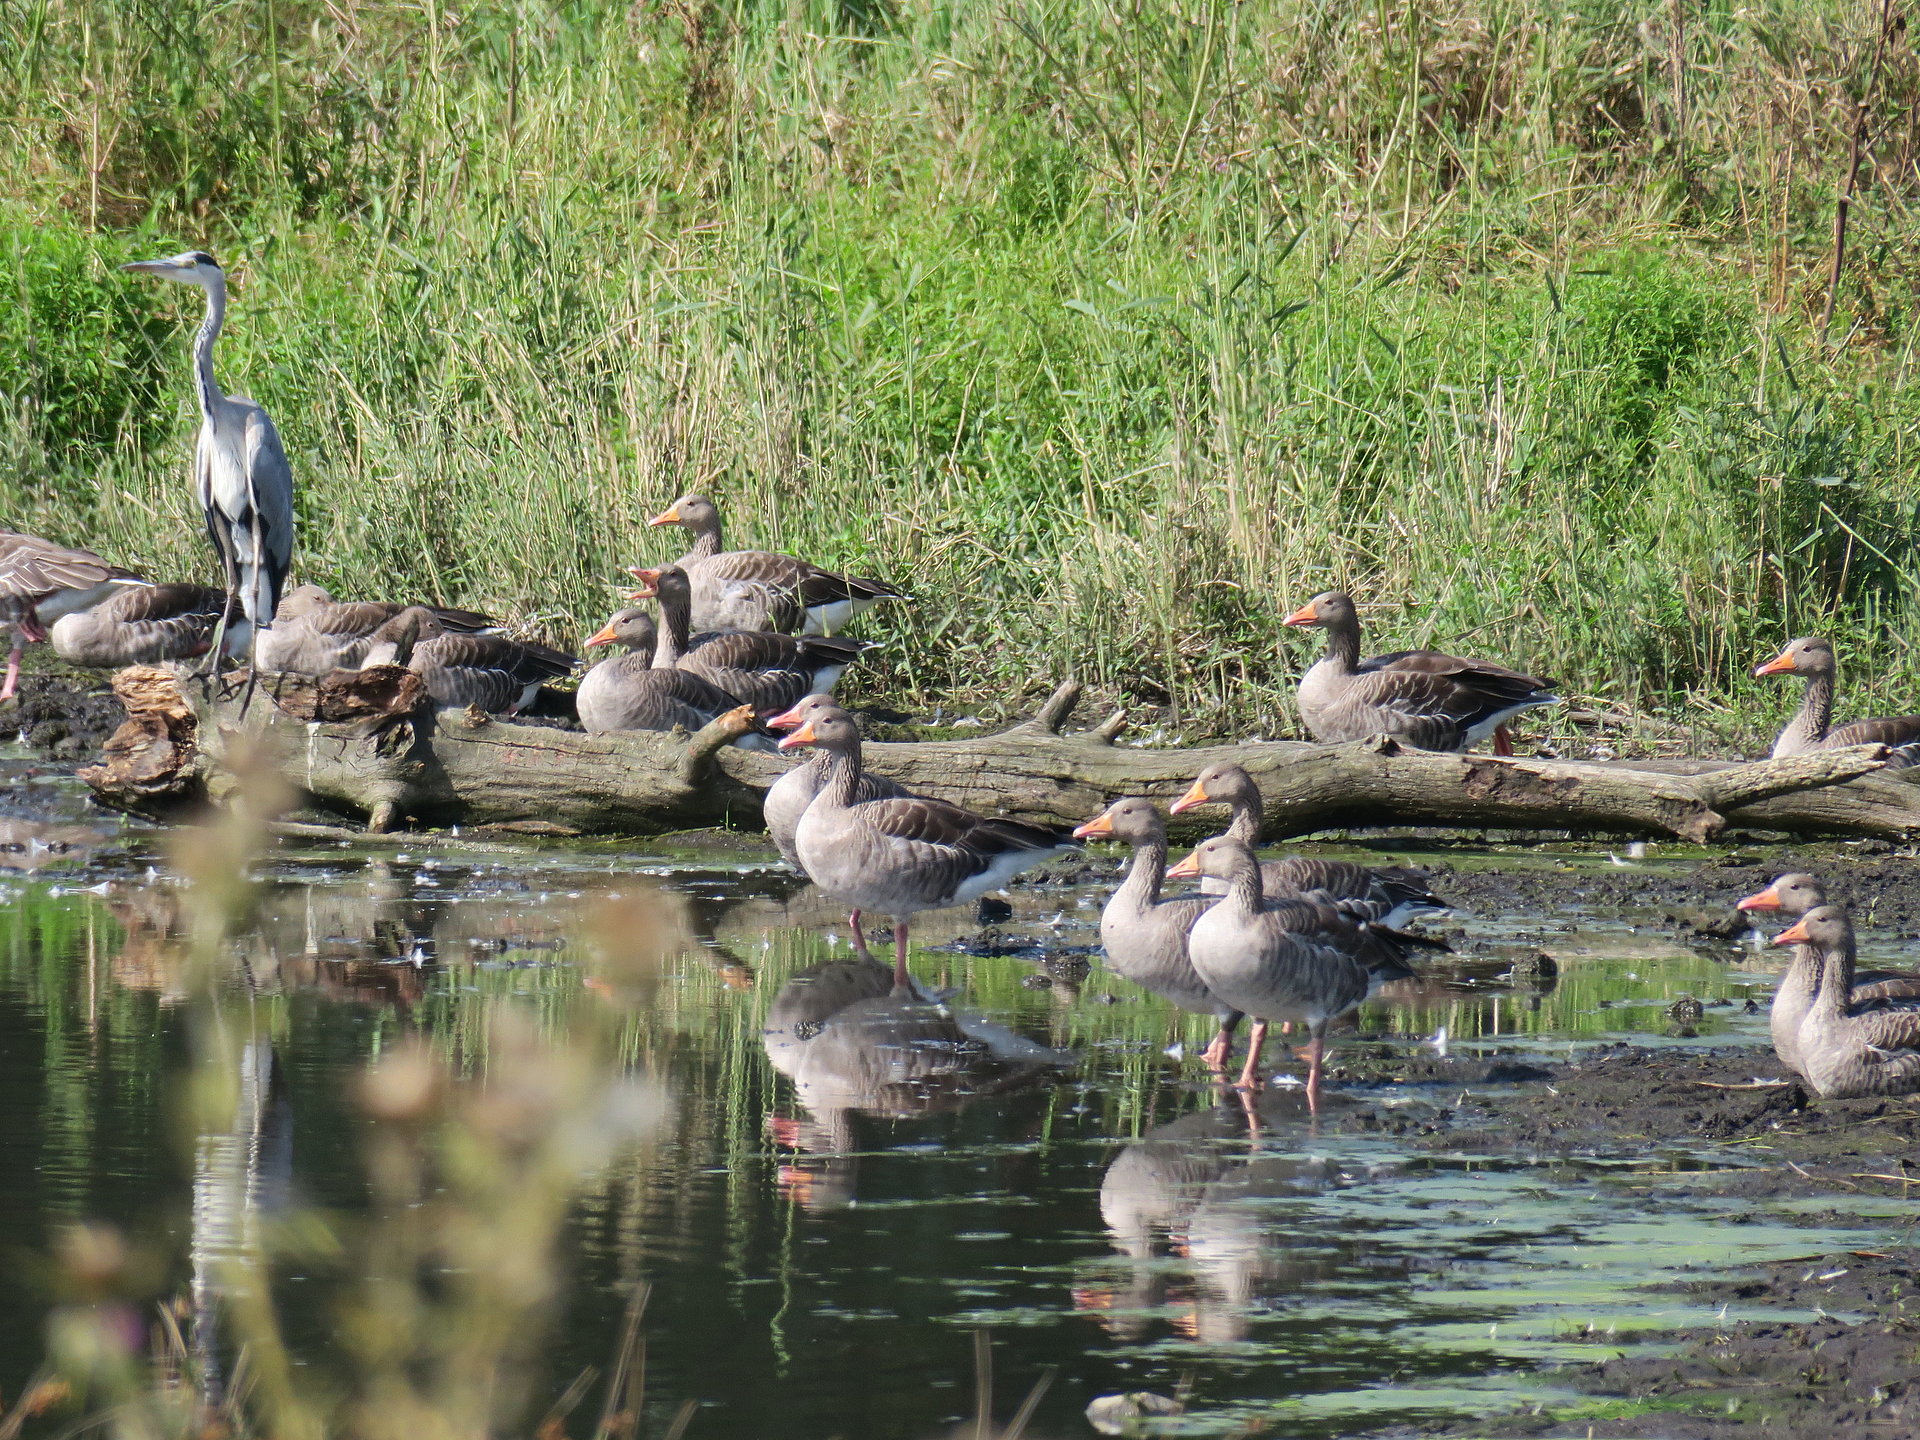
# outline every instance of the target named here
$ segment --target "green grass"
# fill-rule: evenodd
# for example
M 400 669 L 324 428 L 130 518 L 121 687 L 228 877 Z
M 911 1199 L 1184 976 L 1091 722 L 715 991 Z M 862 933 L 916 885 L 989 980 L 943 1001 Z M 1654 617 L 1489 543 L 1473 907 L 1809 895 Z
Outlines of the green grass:
M 357 596 L 412 594 L 495 607 L 575 641 L 610 608 L 620 564 L 677 553 L 641 522 L 684 488 L 714 492 L 739 539 L 894 578 L 917 597 L 867 625 L 890 644 L 865 693 L 1004 711 L 1069 670 L 1193 733 L 1285 731 L 1308 642 L 1278 639 L 1284 611 L 1332 583 L 1369 600 L 1378 643 L 1467 646 L 1545 670 L 1602 705 L 1668 712 L 1749 744 L 1790 699 L 1743 676 L 1791 633 L 1828 630 L 1853 660 L 1850 714 L 1912 710 L 1920 579 L 1913 543 L 1920 381 L 1915 369 L 1920 68 L 1903 33 L 1863 102 L 1873 133 L 1829 347 L 1818 336 L 1836 195 L 1872 46 L 1873 9 L 1833 0 L 1625 11 L 1589 0 L 1361 7 L 1292 0 L 1168 4 L 696 0 L 511 6 L 24 0 L 0 12 L 0 43 L 20 59 L 0 77 L 0 264 L 22 301 L 0 316 L 6 447 L 0 518 L 173 574 L 213 574 L 189 501 L 193 296 L 118 276 L 118 261 L 204 243 L 239 276 L 221 375 L 277 416 L 300 482 L 300 571 Z

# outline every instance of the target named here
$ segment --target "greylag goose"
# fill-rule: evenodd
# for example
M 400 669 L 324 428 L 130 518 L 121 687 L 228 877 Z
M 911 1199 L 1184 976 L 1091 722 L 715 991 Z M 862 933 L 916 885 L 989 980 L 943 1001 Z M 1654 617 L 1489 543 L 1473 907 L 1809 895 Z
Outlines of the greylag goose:
M 1215 1015 L 1220 1027 L 1202 1055 L 1209 1068 L 1223 1071 L 1242 1013 L 1219 998 L 1198 975 L 1188 957 L 1188 934 L 1196 920 L 1215 902 L 1206 896 L 1160 897 L 1168 847 L 1165 825 L 1156 808 L 1144 798 L 1125 797 L 1073 831 L 1075 838 L 1116 839 L 1133 847 L 1133 857 L 1126 877 L 1104 906 L 1100 926 L 1101 943 L 1112 970 L 1187 1012 Z
M 693 732 L 726 713 L 750 708 L 736 696 L 693 671 L 656 663 L 657 628 L 650 613 L 629 607 L 615 614 L 585 645 L 616 644 L 627 648 L 625 653 L 605 659 L 587 672 L 576 691 L 576 709 L 584 729 L 590 733 L 630 730 L 667 732 L 677 728 Z M 772 738 L 753 730 L 733 742 L 742 748 L 772 750 Z
M 1805 681 L 1801 707 L 1776 738 L 1771 754 L 1774 759 L 1815 750 L 1863 744 L 1885 744 L 1891 749 L 1887 768 L 1903 768 L 1920 759 L 1920 715 L 1862 720 L 1836 727 L 1830 725 L 1837 679 L 1837 665 L 1831 642 L 1817 636 L 1793 639 L 1778 656 L 1754 669 L 1755 677 L 1783 674 L 1800 675 Z
M 421 674 L 431 698 L 441 707 L 477 707 L 488 712 L 511 715 L 532 702 L 542 683 L 567 676 L 577 661 L 573 657 L 534 642 L 519 641 L 497 634 L 451 633 L 433 611 L 417 605 L 402 610 L 375 630 L 360 668 L 401 664 Z
M 1449 908 L 1446 902 L 1433 894 L 1420 870 L 1397 866 L 1371 867 L 1352 862 L 1297 856 L 1262 863 L 1263 890 L 1268 897 L 1320 898 L 1354 917 L 1396 929 L 1414 919 Z M 1265 805 L 1259 788 L 1241 765 L 1222 763 L 1205 768 L 1171 810 L 1176 816 L 1203 805 L 1224 804 L 1231 810 L 1226 834 L 1253 849 L 1259 841 Z M 1225 894 L 1225 882 L 1207 876 L 1200 881 L 1203 894 Z
M 272 628 L 260 634 L 254 660 L 262 671 L 323 676 L 335 669 L 356 669 L 365 661 L 376 631 L 409 607 L 393 602 L 336 602 L 325 588 L 308 582 L 287 591 L 276 610 Z M 443 632 L 477 633 L 497 628 L 497 622 L 483 614 L 449 607 L 420 606 L 434 615 Z
M 1317 1109 L 1327 1026 L 1355 1008 L 1389 978 L 1388 967 L 1375 957 L 1393 941 L 1354 925 L 1331 907 L 1308 901 L 1268 899 L 1263 893 L 1260 866 L 1250 847 L 1225 835 L 1202 842 L 1185 860 L 1167 872 L 1170 879 L 1209 876 L 1228 881 L 1228 893 L 1196 920 L 1188 938 L 1189 957 L 1197 974 L 1220 999 L 1256 1019 L 1238 1086 L 1253 1089 L 1268 1025 L 1274 1022 L 1301 1023 L 1309 1031 L 1307 1092 L 1310 1105 Z M 1401 960 L 1399 974 L 1412 974 Z
M 763 816 L 769 835 L 784 859 L 804 875 L 795 840 L 800 820 L 827 779 L 829 760 L 827 752 L 816 747 L 808 751 L 803 761 L 781 776 L 768 790 L 763 801 Z M 795 730 L 823 712 L 840 708 L 826 695 L 814 694 L 804 697 L 791 708 L 764 721 L 768 728 L 779 731 Z M 912 793 L 895 781 L 862 768 L 857 783 L 856 802 L 907 797 Z
M 677 667 L 694 673 L 763 712 L 786 710 L 807 693 L 829 693 L 848 663 L 873 646 L 871 642 L 816 636 L 798 637 L 766 631 L 734 630 L 692 634 L 693 584 L 683 567 L 672 565 L 653 570 L 635 570 L 644 583 L 632 598 L 658 598 L 661 622 L 654 658 L 655 668 Z
M 1774 938 L 1774 945 L 1808 945 L 1815 953 L 1819 973 L 1815 997 L 1802 1024 L 1798 1042 L 1800 1073 L 1823 1099 L 1920 1092 L 1920 1010 L 1862 1012 L 1850 1002 L 1856 940 L 1845 908 L 1829 904 L 1807 912 L 1794 926 Z
M 1797 945 L 1788 970 L 1781 976 L 1770 1010 L 1770 1032 L 1776 1056 L 1796 1072 L 1801 1069 L 1799 1033 L 1813 1002 L 1820 975 L 1819 956 L 1810 944 Z M 1767 889 L 1738 901 L 1737 909 L 1748 912 L 1776 912 L 1796 918 L 1827 904 L 1826 888 L 1816 877 L 1802 872 L 1780 875 Z M 1886 971 L 1852 972 L 1849 1004 L 1855 1007 L 1883 1006 L 1887 1004 L 1920 1004 L 1920 975 Z
M 4 678 L 0 685 L 0 702 L 13 698 L 25 645 L 46 640 L 49 628 L 63 617 L 95 606 L 119 589 L 146 585 L 136 572 L 111 564 L 92 551 L 62 546 L 35 536 L 0 528 L 0 625 L 12 630 L 13 638 Z
M 1284 619 L 1285 626 L 1326 628 L 1327 653 L 1303 675 L 1297 694 L 1303 721 L 1317 742 L 1331 744 L 1388 734 L 1424 750 L 1460 751 L 1493 736 L 1497 754 L 1512 754 L 1505 723 L 1526 710 L 1559 702 L 1551 683 L 1496 664 L 1429 651 L 1399 652 L 1361 659 L 1361 624 L 1350 596 L 1326 591 Z
M 779 742 L 782 750 L 811 745 L 828 752 L 827 779 L 798 825 L 795 842 L 801 866 L 818 886 L 853 906 L 850 921 L 857 947 L 866 948 L 859 918 L 868 909 L 893 917 L 895 924 L 895 983 L 906 986 L 910 919 L 917 913 L 967 902 L 1005 884 L 1014 874 L 1077 846 L 1068 836 L 1049 829 L 980 815 L 944 802 L 913 796 L 862 801 L 858 797 L 862 771 L 860 733 L 847 712 L 836 709 L 819 712 Z
M 113 668 L 198 657 L 208 652 L 223 614 L 227 619 L 223 648 L 228 659 L 246 655 L 251 644 L 251 627 L 228 594 L 211 587 L 181 583 L 121 587 L 89 609 L 62 616 L 51 626 L 50 637 L 54 651 L 71 664 L 91 668 Z
M 722 525 L 717 507 L 705 496 L 688 493 L 648 523 L 653 526 L 679 524 L 693 536 L 689 550 L 674 563 L 686 570 L 692 583 L 692 625 L 697 629 L 752 628 L 750 617 L 758 612 L 779 628 L 792 629 L 801 620 L 806 634 L 833 634 L 853 617 L 883 600 L 903 598 L 900 591 L 882 581 L 837 575 L 809 562 L 775 552 L 726 550 L 722 540 Z

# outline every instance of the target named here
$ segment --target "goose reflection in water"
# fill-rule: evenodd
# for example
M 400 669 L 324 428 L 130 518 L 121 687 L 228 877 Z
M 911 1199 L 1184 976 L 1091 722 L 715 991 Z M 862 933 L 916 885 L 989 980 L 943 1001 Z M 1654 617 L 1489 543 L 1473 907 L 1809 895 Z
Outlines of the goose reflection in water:
M 1124 1147 L 1109 1165 L 1102 1180 L 1099 1208 L 1120 1261 L 1104 1262 L 1072 1291 L 1075 1308 L 1094 1315 L 1114 1336 L 1133 1341 L 1145 1336 L 1158 1318 L 1189 1339 L 1213 1345 L 1246 1339 L 1253 1313 L 1273 1299 L 1333 1275 L 1353 1261 L 1320 1238 L 1305 1250 L 1287 1232 L 1292 1217 L 1263 1202 L 1312 1197 L 1378 1178 L 1391 1168 L 1357 1166 L 1296 1148 L 1315 1132 L 1304 1090 L 1292 1089 L 1229 1098 L 1221 1089 L 1216 1105 L 1157 1127 Z M 1322 1113 L 1337 1098 L 1323 1096 Z
M 763 1044 L 774 1067 L 791 1080 L 802 1115 L 798 1118 L 769 1117 L 768 1128 L 779 1143 L 805 1153 L 807 1158 L 781 1170 L 782 1189 L 810 1209 L 841 1207 L 853 1201 L 857 1164 L 856 1115 L 896 1121 L 957 1110 L 979 1096 L 1003 1094 L 1042 1081 L 1075 1058 L 988 1021 L 956 1012 L 917 985 L 895 992 L 893 969 L 872 959 L 843 959 L 812 966 L 794 975 L 773 999 L 763 1029 Z

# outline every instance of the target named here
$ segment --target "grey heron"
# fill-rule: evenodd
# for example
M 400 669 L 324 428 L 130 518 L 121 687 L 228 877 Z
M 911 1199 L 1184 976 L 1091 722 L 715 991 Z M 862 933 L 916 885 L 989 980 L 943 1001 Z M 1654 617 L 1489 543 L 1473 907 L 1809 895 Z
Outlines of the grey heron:
M 206 294 L 206 312 L 194 343 L 196 392 L 202 420 L 196 446 L 195 484 L 209 536 L 221 561 L 229 592 L 238 596 L 241 610 L 256 635 L 270 627 L 290 563 L 294 533 L 292 477 L 286 454 L 271 418 L 255 401 L 222 393 L 213 373 L 213 349 L 226 313 L 226 277 L 218 263 L 205 251 L 190 251 L 165 259 L 128 263 L 120 269 L 200 287 Z

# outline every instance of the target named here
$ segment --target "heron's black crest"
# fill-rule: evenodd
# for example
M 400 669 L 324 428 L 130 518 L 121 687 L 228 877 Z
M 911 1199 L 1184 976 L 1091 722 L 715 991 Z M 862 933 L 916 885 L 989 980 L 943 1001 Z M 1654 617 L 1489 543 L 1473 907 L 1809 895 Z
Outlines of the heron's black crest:
M 195 251 L 190 254 L 189 258 L 197 264 L 201 264 L 217 266 L 217 262 L 209 253 L 202 251 Z

